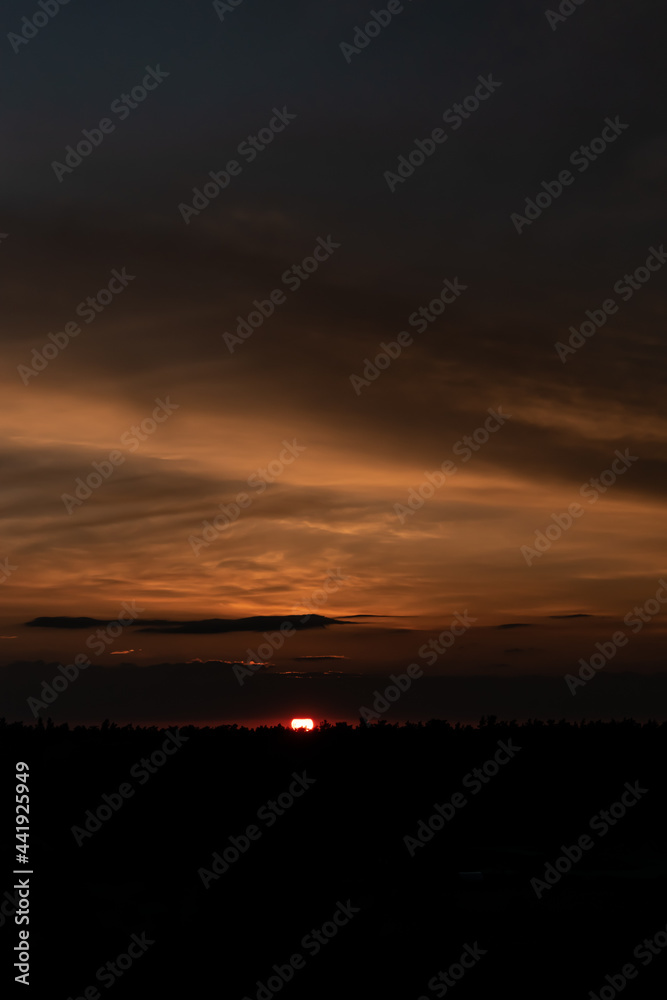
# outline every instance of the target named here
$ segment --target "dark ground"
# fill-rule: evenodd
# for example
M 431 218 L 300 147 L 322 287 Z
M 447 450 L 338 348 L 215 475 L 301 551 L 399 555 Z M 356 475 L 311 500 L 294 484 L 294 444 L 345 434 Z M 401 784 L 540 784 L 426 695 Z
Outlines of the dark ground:
M 458 960 L 466 944 L 486 952 L 446 996 L 583 997 L 595 996 L 630 961 L 638 973 L 621 991 L 627 1000 L 663 995 L 667 955 L 657 954 L 646 965 L 632 951 L 667 926 L 667 852 L 664 772 L 667 724 L 625 723 L 490 725 L 455 729 L 440 721 L 421 726 L 336 727 L 296 733 L 284 729 L 180 728 L 183 744 L 149 776 L 139 761 L 160 749 L 168 734 L 156 729 L 0 726 L 4 798 L 0 894 L 12 891 L 14 862 L 14 762 L 29 763 L 31 807 L 30 988 L 15 986 L 17 996 L 80 998 L 87 987 L 97 986 L 102 997 L 134 996 L 256 998 L 259 987 L 298 951 L 306 962 L 278 991 L 282 997 L 437 997 L 428 981 Z M 468 801 L 412 858 L 403 840 L 457 791 Z M 530 883 L 585 833 L 595 845 L 539 899 Z M 262 832 L 243 854 L 205 888 L 199 873 L 252 823 Z M 135 791 L 80 847 L 72 832 L 125 782 Z M 359 910 L 316 955 L 302 944 L 303 936 L 320 927 L 348 900 Z M 96 980 L 96 971 L 127 949 L 133 933 L 155 942 L 117 980 Z M 605 834 L 588 826 L 593 816 L 620 800 L 626 781 L 647 790 Z M 260 807 L 289 789 L 294 771 L 316 780 L 270 827 Z M 496 754 L 499 740 L 520 748 L 476 794 L 462 779 Z M 6 957 L 18 940 L 9 903 L 0 918 L 0 944 Z M 11 996 L 13 959 L 4 959 L 1 974 Z M 470 881 L 458 873 L 482 870 L 482 880 Z

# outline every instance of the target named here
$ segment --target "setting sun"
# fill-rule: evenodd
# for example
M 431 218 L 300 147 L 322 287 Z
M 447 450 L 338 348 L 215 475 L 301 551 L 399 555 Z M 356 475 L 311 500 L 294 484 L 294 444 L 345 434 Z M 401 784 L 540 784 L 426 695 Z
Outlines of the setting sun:
M 308 718 L 304 719 L 294 718 L 291 723 L 291 728 L 297 730 L 295 729 L 300 729 L 313 730 L 313 720 Z

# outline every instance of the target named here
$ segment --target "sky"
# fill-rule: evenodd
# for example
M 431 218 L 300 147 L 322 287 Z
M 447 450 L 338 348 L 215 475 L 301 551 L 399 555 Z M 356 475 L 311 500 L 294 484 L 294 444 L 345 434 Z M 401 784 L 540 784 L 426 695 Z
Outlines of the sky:
M 318 613 L 344 623 L 300 630 L 262 660 L 285 672 L 387 673 L 414 660 L 424 638 L 439 634 L 458 612 L 476 620 L 432 673 L 476 677 L 560 677 L 656 594 L 667 566 L 660 540 L 665 533 L 664 288 L 664 172 L 667 144 L 660 87 L 660 12 L 654 3 L 560 4 L 569 14 L 520 0 L 504 4 L 415 0 L 380 8 L 345 0 L 334 5 L 194 2 L 68 3 L 43 22 L 38 5 L 10 0 L 3 7 L 3 143 L 0 255 L 3 274 L 1 648 L 11 714 L 25 713 L 23 674 L 9 665 L 29 661 L 40 676 L 81 649 L 81 631 L 27 626 L 36 617 L 85 617 L 114 622 L 127 601 L 141 608 L 140 618 L 175 622 Z M 188 685 L 188 661 L 249 659 L 266 630 L 200 635 L 142 634 L 135 623 L 104 649 L 96 665 L 180 663 Z M 662 606 L 608 670 L 661 671 Z M 137 718 L 149 710 L 114 673 L 114 712 Z M 239 717 L 237 709 L 207 705 L 206 684 L 190 708 L 198 718 Z M 519 622 L 540 632 L 518 642 L 497 627 Z

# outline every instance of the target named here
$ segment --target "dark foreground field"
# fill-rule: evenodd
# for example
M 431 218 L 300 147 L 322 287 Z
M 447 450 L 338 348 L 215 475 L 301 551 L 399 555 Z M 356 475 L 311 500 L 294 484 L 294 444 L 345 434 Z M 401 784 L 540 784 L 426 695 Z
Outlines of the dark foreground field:
M 30 987 L 15 986 L 16 995 L 56 998 L 136 996 L 250 998 L 345 997 L 546 997 L 658 997 L 667 977 L 667 817 L 665 807 L 666 723 L 502 724 L 485 721 L 477 728 L 453 728 L 439 721 L 420 726 L 325 727 L 309 733 L 275 729 L 139 729 L 0 726 L 3 784 L 1 915 L 2 987 L 12 992 L 11 950 L 18 941 L 14 915 L 14 806 L 15 762 L 29 765 L 30 817 Z

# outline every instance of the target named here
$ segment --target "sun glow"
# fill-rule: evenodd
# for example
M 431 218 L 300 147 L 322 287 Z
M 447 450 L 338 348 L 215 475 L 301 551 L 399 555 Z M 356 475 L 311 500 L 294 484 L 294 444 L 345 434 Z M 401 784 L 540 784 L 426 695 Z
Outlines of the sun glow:
M 301 719 L 303 718 L 296 718 L 291 721 L 291 728 L 295 730 L 298 729 L 313 730 L 313 720 L 309 718 Z

